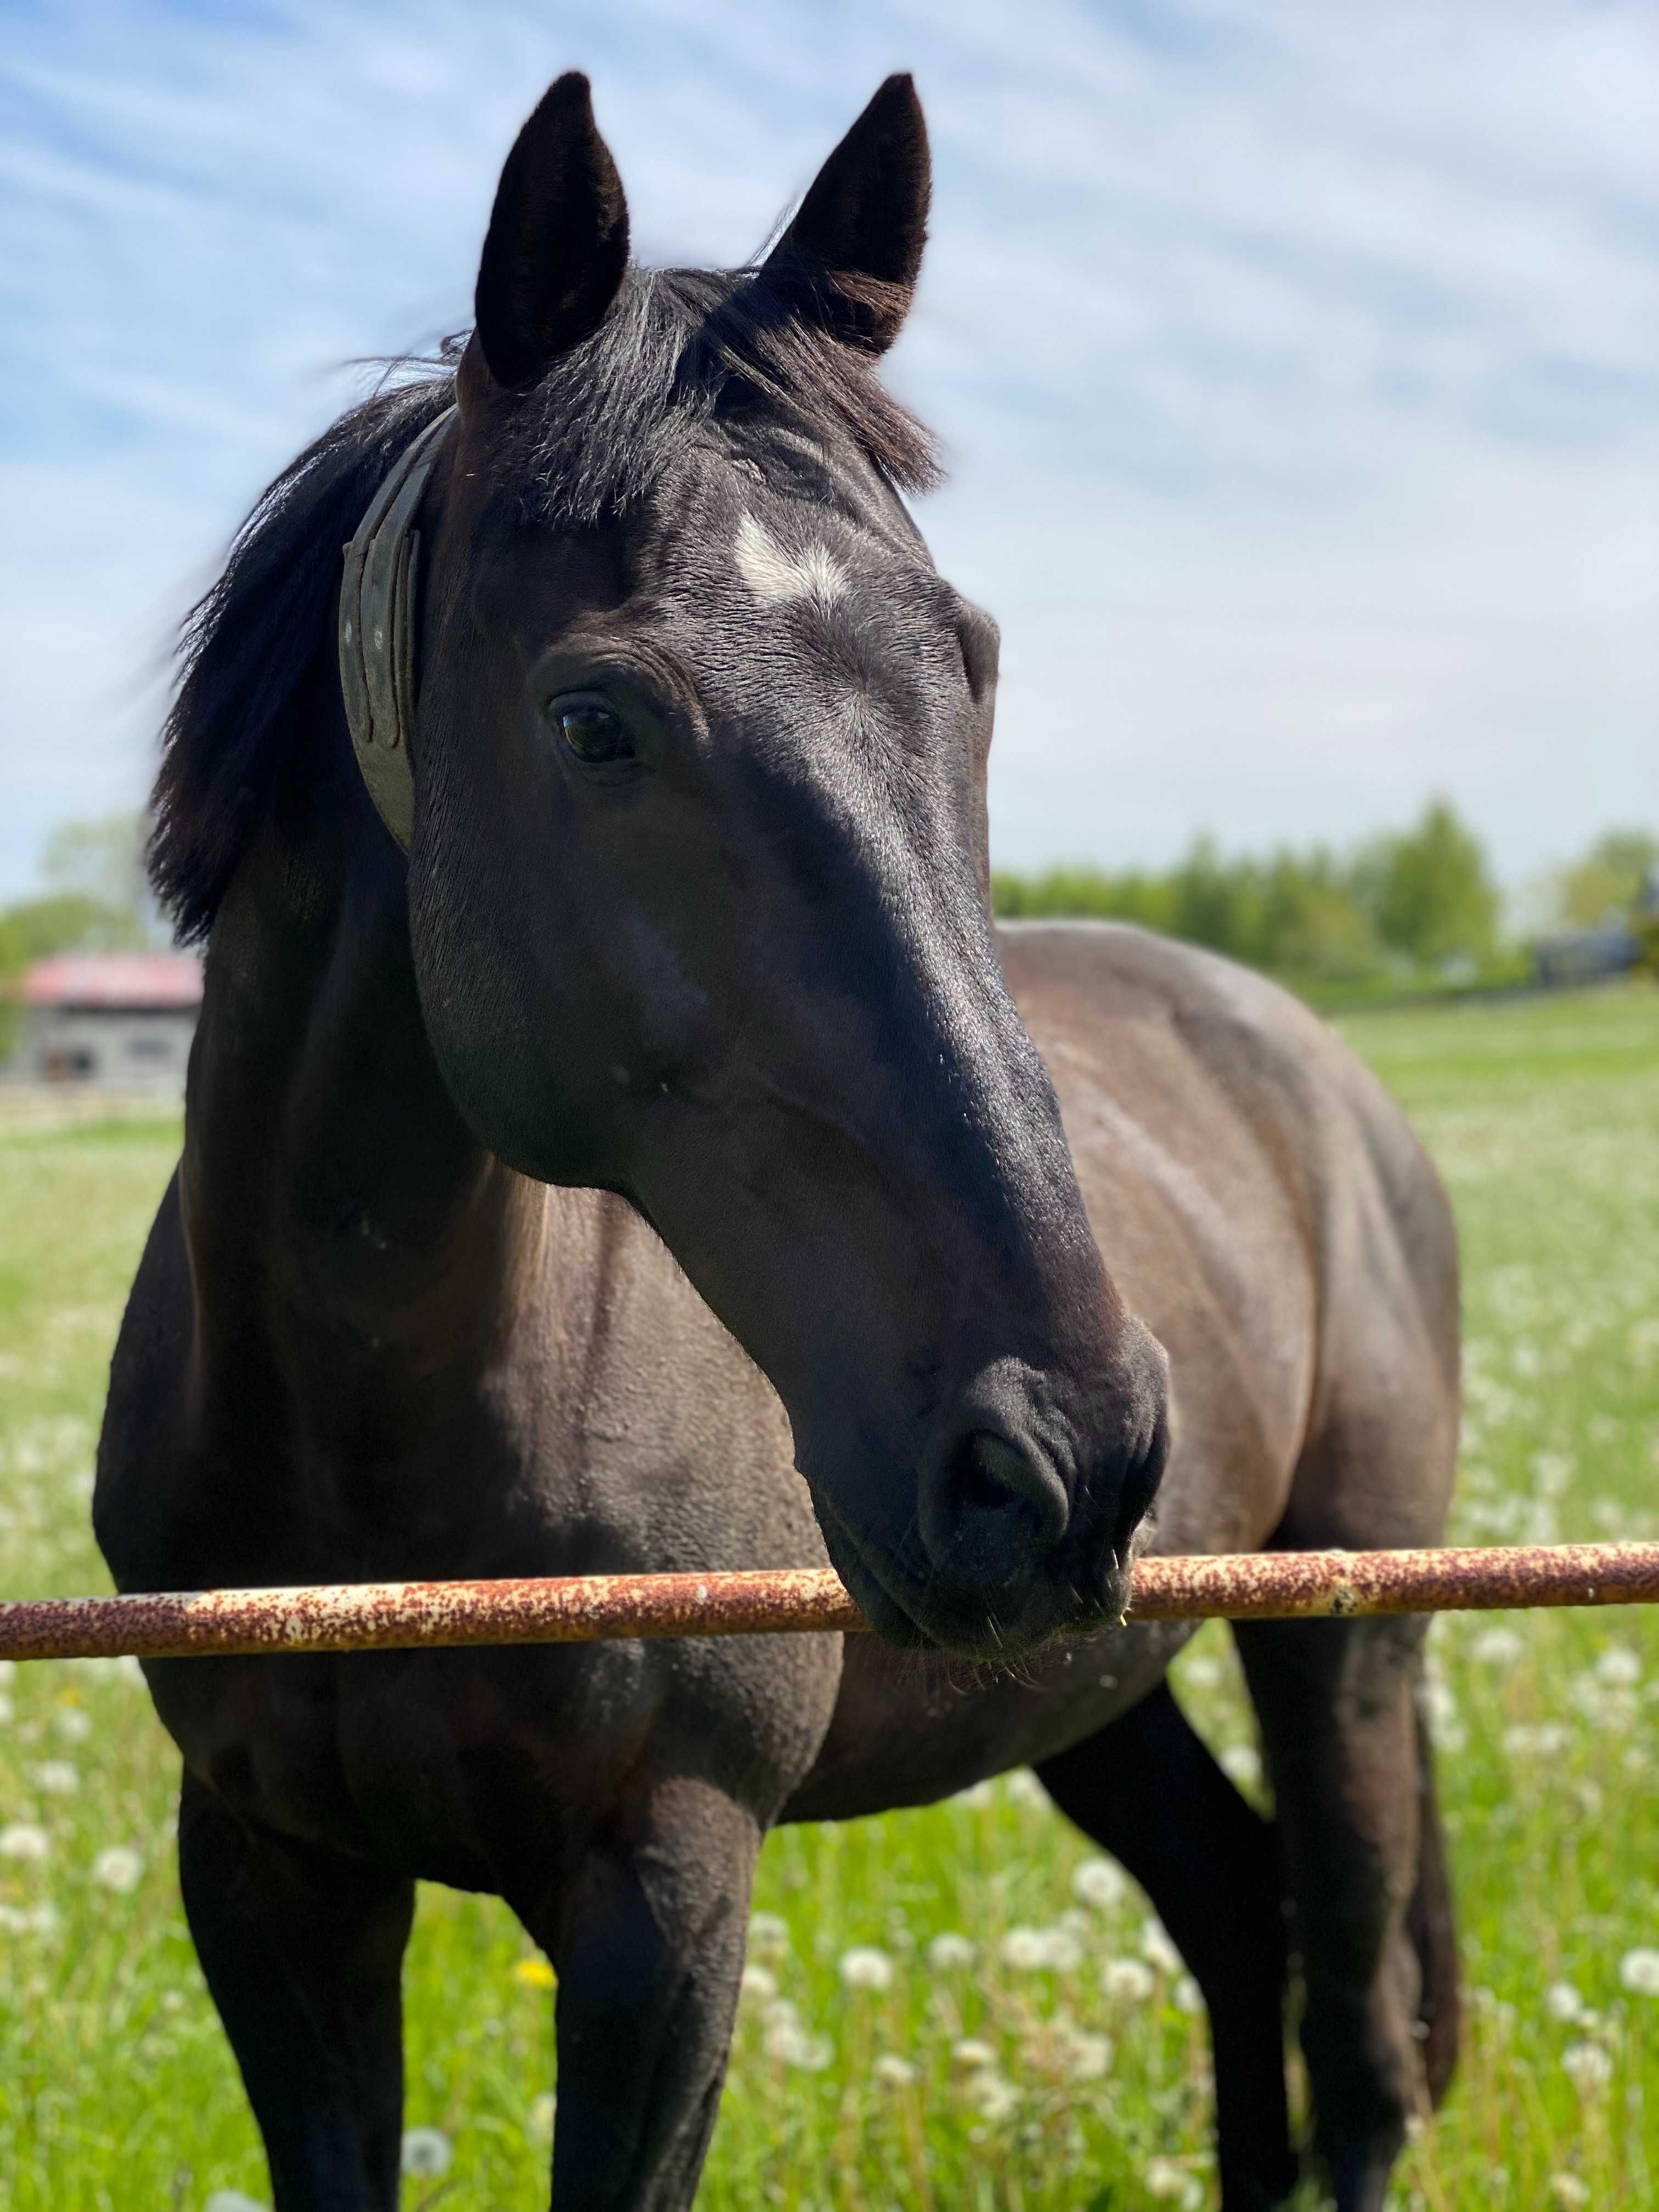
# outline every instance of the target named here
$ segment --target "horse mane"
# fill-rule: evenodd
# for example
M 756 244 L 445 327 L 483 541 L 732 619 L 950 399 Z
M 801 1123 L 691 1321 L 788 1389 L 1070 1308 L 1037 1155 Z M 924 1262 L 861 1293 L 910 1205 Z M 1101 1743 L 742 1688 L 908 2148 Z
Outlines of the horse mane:
M 177 693 L 163 727 L 161 763 L 152 795 L 151 881 L 182 943 L 205 938 L 242 854 L 294 762 L 298 707 L 334 646 L 328 619 L 343 552 L 380 482 L 404 449 L 453 401 L 460 340 L 449 340 L 440 362 L 395 363 L 410 378 L 349 410 L 272 482 L 235 534 L 221 574 L 180 627 Z M 785 420 L 829 447 L 851 446 L 892 486 L 927 489 L 940 474 L 932 436 L 880 384 L 869 353 L 823 335 L 779 300 L 759 271 L 629 270 L 613 310 L 592 337 L 560 360 L 515 410 L 500 461 L 523 519 L 559 528 L 592 527 L 641 503 L 683 452 L 718 422 L 734 428 L 757 416 Z

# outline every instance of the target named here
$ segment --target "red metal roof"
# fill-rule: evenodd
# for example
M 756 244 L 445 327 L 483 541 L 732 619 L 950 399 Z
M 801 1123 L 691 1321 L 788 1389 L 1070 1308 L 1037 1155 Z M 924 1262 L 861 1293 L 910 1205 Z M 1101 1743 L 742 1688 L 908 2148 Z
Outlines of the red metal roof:
M 123 1009 L 181 1009 L 197 1006 L 203 995 L 201 962 L 195 955 L 185 953 L 133 954 L 128 953 L 63 955 L 35 963 L 27 970 L 21 992 L 24 1001 L 30 1006 Z

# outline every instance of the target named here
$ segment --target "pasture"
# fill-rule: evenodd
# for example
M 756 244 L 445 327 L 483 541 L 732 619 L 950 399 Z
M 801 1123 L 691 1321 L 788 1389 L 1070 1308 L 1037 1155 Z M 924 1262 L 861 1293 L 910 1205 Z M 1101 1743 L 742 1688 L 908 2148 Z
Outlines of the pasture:
M 837 2212 L 1120 2212 L 1212 2203 L 1205 2030 L 1189 1986 L 1143 1902 L 1018 1774 L 932 1811 L 775 1837 L 763 1856 L 735 2059 L 702 2199 L 714 2212 L 835 2206 Z M 1659 1618 L 1612 1613 L 1442 1620 L 1431 1635 L 1431 1700 L 1462 1915 L 1468 2005 L 1464 2062 L 1447 2110 L 1401 2161 L 1396 2201 L 1428 2209 L 1659 2204 Z M 1492 1542 L 1659 1536 L 1659 1000 L 1647 986 L 1530 1001 L 1365 1015 L 1341 1025 L 1410 1110 L 1452 1188 L 1465 1243 L 1468 1419 L 1455 1537 Z M 268 2201 L 256 2134 L 185 1930 L 171 1856 L 177 1763 L 131 1662 L 16 1668 L 0 1685 L 0 2201 L 12 2212 L 243 2208 Z M 32 1127 L 0 1121 L 0 1583 L 5 1595 L 67 1594 L 106 1586 L 87 1523 L 92 1460 L 108 1352 L 143 1233 L 178 1149 L 177 1125 L 136 1119 Z M 407 2206 L 467 2212 L 543 2204 L 551 2111 L 551 1975 L 501 1905 L 426 1890 L 408 1960 Z M 1225 1629 L 1212 1624 L 1179 1662 L 1182 1697 L 1243 1787 L 1262 1787 Z

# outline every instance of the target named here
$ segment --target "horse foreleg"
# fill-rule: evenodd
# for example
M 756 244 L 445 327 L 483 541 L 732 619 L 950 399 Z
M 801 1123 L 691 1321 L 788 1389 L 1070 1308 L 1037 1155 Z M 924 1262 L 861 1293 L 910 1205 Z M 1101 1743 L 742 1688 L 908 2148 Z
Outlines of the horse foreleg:
M 1410 2120 L 1427 2106 L 1423 2047 L 1435 2032 L 1426 2015 L 1437 2002 L 1447 2008 L 1441 2036 L 1455 2037 L 1455 1991 L 1425 1988 L 1425 1961 L 1411 1936 L 1425 1814 L 1432 1820 L 1432 1799 L 1423 1795 L 1415 1700 L 1420 1622 L 1356 1620 L 1239 1625 L 1237 1642 L 1262 1729 L 1276 1802 L 1276 1823 L 1306 1996 L 1301 2036 L 1314 2099 L 1317 2144 L 1341 2212 L 1380 2212 Z M 1424 1905 L 1443 1927 L 1433 1955 L 1452 1958 L 1449 1903 L 1442 1880 Z M 1450 2069 L 1449 2052 L 1437 2053 L 1440 2087 Z
M 400 1969 L 413 1911 L 414 1884 L 302 1846 L 245 1823 L 186 1771 L 180 1804 L 179 1854 L 184 1904 L 202 1966 L 242 2074 L 270 2162 L 276 2212 L 393 2212 L 398 2202 L 403 2096 Z
M 657 1786 L 642 1812 L 592 1845 L 556 1905 L 521 1915 L 552 1956 L 558 1978 L 556 2018 L 558 2079 L 552 2174 L 553 2212 L 677 2212 L 692 2203 L 724 2081 L 744 1953 L 750 1897 L 761 1834 L 753 1816 L 713 1786 L 684 1777 Z
M 1297 2185 L 1297 2164 L 1289 2137 L 1284 2057 L 1283 1999 L 1285 1960 L 1280 1885 L 1271 1830 L 1224 1774 L 1164 1683 L 1118 1720 L 1036 1770 L 1060 1809 L 1123 1863 L 1146 1889 L 1203 1993 L 1210 2018 L 1215 2070 L 1219 2172 L 1224 2212 L 1261 2212 L 1286 2202 Z

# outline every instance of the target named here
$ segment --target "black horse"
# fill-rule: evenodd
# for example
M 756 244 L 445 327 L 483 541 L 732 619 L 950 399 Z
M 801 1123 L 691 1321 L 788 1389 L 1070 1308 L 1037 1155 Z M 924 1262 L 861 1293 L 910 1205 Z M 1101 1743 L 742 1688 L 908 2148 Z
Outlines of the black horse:
M 1443 1194 L 1398 1114 L 1339 1043 L 1283 994 L 1220 962 L 1126 929 L 992 930 L 984 826 L 997 631 L 938 575 L 898 495 L 933 473 L 928 439 L 875 380 L 915 285 L 929 193 L 926 135 L 908 79 L 884 85 L 763 264 L 726 275 L 631 268 L 623 192 L 575 75 L 549 91 L 505 164 L 459 363 L 347 415 L 267 493 L 194 621 L 157 790 L 155 878 L 187 935 L 210 935 L 182 1161 L 149 1239 L 115 1356 L 95 1504 L 97 1535 L 122 1589 L 835 1563 L 882 1635 L 153 1664 L 151 1689 L 185 1760 L 179 1853 L 188 1918 L 264 2134 L 281 2212 L 392 2207 L 401 2123 L 400 1960 L 419 1877 L 502 1894 L 556 1966 L 559 2090 L 552 2198 L 562 2210 L 684 2206 L 694 2194 L 725 2071 L 756 1853 L 771 1825 L 931 1800 L 1022 1760 L 1145 1883 L 1205 1992 L 1213 2031 L 1226 2206 L 1277 2204 L 1294 2186 L 1281 2045 L 1287 1899 L 1321 2154 L 1346 2212 L 1378 2206 L 1409 2118 L 1444 2086 L 1455 2046 L 1455 1966 L 1410 1625 L 1256 1626 L 1240 1635 L 1277 1799 L 1270 1827 L 1218 1773 L 1163 1683 L 1180 1631 L 1116 1628 L 1127 1562 L 1159 1481 L 1161 1549 L 1436 1541 L 1442 1531 L 1456 1426 L 1456 1265 Z M 420 509 L 389 606 L 416 641 L 401 693 L 413 744 L 360 775 L 337 655 L 343 547 L 392 477 Z M 430 479 L 398 473 L 420 438 Z

